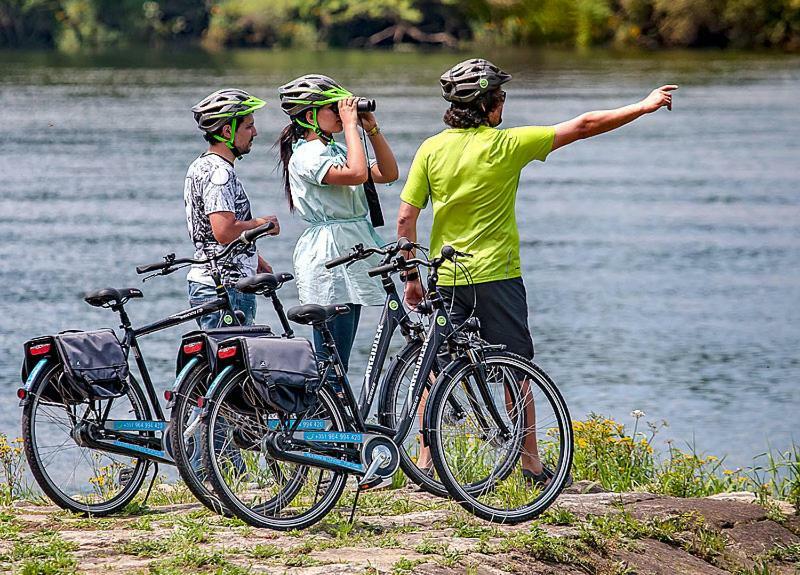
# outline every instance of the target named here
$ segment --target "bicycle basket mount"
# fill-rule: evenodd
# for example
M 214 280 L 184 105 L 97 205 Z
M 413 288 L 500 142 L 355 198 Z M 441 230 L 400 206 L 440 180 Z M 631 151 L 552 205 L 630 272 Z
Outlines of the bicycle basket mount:
M 314 405 L 317 391 L 321 382 L 317 369 L 314 351 L 309 341 L 301 338 L 292 339 L 270 338 L 237 338 L 244 354 L 245 362 L 256 397 L 270 407 L 284 414 L 302 413 Z
M 64 369 L 64 376 L 73 394 L 84 399 L 105 399 L 123 396 L 127 391 L 129 370 L 125 353 L 114 331 L 109 328 L 94 331 L 61 333 L 54 338 Z

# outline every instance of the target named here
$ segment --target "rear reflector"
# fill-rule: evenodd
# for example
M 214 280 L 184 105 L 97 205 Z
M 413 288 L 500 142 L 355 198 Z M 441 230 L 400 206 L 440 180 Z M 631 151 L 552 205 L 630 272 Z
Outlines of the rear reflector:
M 204 396 L 200 396 L 197 400 L 197 405 L 199 408 L 203 408 L 205 404 L 205 398 Z
M 200 342 L 188 343 L 183 346 L 183 352 L 186 354 L 193 354 L 197 353 L 201 351 L 203 347 L 203 343 L 201 340 Z
M 17 395 L 20 400 L 24 400 L 26 398 L 27 394 L 27 390 L 23 388 L 19 388 L 17 392 Z
M 30 355 L 35 356 L 47 354 L 51 348 L 51 343 L 45 343 L 43 344 L 35 345 L 30 347 L 29 350 Z
M 173 393 L 172 390 L 166 390 L 164 393 L 164 397 L 167 402 L 172 401 L 173 397 Z
M 234 345 L 230 347 L 220 348 L 218 351 L 218 357 L 221 359 L 225 359 L 233 356 L 237 353 L 237 349 Z

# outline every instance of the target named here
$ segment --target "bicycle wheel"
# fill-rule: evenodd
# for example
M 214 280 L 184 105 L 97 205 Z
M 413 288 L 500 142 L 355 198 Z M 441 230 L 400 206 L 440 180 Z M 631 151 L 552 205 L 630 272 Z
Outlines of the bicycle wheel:
M 96 516 L 108 515 L 124 508 L 138 492 L 145 478 L 148 467 L 147 460 L 107 452 L 80 445 L 77 441 L 81 427 L 100 429 L 105 420 L 145 420 L 150 418 L 149 409 L 141 391 L 132 377 L 126 396 L 100 401 L 86 401 L 79 403 L 60 403 L 47 398 L 61 395 L 45 393 L 62 387 L 63 368 L 56 364 L 46 371 L 32 386 L 29 402 L 24 406 L 22 418 L 22 432 L 26 457 L 34 477 L 43 491 L 56 505 L 74 512 Z
M 397 429 L 402 419 L 408 411 L 408 392 L 422 344 L 422 341 L 413 341 L 404 347 L 390 365 L 384 377 L 379 400 L 378 418 L 381 425 L 393 429 Z M 448 497 L 448 492 L 438 478 L 429 458 L 429 464 L 418 467 L 423 450 L 420 431 L 420 417 L 415 412 L 409 429 L 404 438 L 397 437 L 393 438 L 399 449 L 401 468 L 408 478 L 427 492 L 442 497 Z M 420 403 L 419 410 L 424 410 L 432 386 L 429 379 L 424 384 L 426 391 Z
M 175 393 L 173 406 L 170 414 L 169 441 L 174 461 L 182 479 L 193 495 L 210 510 L 216 513 L 229 516 L 230 512 L 226 510 L 217 496 L 213 493 L 202 463 L 201 441 L 202 437 L 201 418 L 201 410 L 197 406 L 198 398 L 204 396 L 207 391 L 209 383 L 209 367 L 206 361 L 198 361 L 189 371 L 179 385 Z
M 302 529 L 319 521 L 335 506 L 345 486 L 347 474 L 276 459 L 269 454 L 265 443 L 280 429 L 279 421 L 265 410 L 253 410 L 242 399 L 248 376 L 247 371 L 242 371 L 219 383 L 208 400 L 210 410 L 204 420 L 202 443 L 204 465 L 214 491 L 225 507 L 242 520 L 253 526 L 281 530 Z M 305 419 L 322 420 L 326 431 L 345 431 L 345 419 L 340 406 L 331 392 L 324 387 L 319 391 L 317 407 Z
M 489 521 L 512 524 L 528 520 L 542 513 L 557 497 L 568 478 L 573 449 L 571 421 L 565 402 L 555 385 L 543 370 L 528 360 L 507 352 L 485 352 L 482 364 L 472 364 L 465 359 L 456 360 L 445 369 L 434 386 L 426 415 L 434 464 L 445 486 L 452 497 L 471 513 Z M 464 407 L 464 412 L 455 418 L 449 408 L 454 402 Z M 502 421 L 506 429 L 505 435 L 496 417 Z

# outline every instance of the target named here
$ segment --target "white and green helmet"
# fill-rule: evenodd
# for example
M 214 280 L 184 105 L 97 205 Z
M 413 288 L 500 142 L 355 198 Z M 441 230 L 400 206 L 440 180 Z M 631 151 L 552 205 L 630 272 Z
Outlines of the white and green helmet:
M 264 106 L 266 102 L 249 94 L 242 90 L 229 88 L 216 91 L 203 99 L 192 107 L 194 118 L 201 130 L 214 136 L 218 140 L 225 143 L 229 148 L 234 149 L 233 142 L 239 118 L 249 115 Z M 216 134 L 227 123 L 231 123 L 231 139 L 226 139 Z
M 496 89 L 503 84 L 511 80 L 512 76 L 508 74 L 492 63 L 484 59 L 476 58 L 464 61 L 454 66 L 440 77 L 443 98 L 449 102 L 464 103 L 472 102 L 481 95 Z
M 318 133 L 319 129 L 316 118 L 317 110 L 324 106 L 338 102 L 353 95 L 353 94 L 341 86 L 330 77 L 316 74 L 308 74 L 295 79 L 279 88 L 279 95 L 281 103 L 281 109 L 297 124 L 305 128 L 310 129 Z M 309 109 L 313 111 L 313 117 L 311 123 L 307 122 L 302 113 Z

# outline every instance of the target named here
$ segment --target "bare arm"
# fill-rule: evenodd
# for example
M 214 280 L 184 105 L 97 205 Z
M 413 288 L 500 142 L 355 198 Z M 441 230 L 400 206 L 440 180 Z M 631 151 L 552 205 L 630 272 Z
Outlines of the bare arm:
M 213 235 L 217 242 L 223 245 L 228 244 L 240 236 L 242 232 L 255 228 L 268 222 L 273 222 L 275 226 L 269 233 L 271 235 L 278 235 L 280 229 L 277 217 L 272 215 L 263 217 L 259 217 L 249 220 L 236 220 L 234 212 L 213 212 L 209 216 Z
M 570 120 L 556 125 L 552 151 L 581 139 L 586 139 L 618 128 L 644 115 L 655 111 L 662 107 L 666 107 L 671 111 L 672 99 L 672 91 L 678 89 L 677 85 L 666 85 L 652 91 L 646 98 L 637 103 L 611 110 L 604 110 L 588 112 Z
M 412 242 L 416 242 L 417 234 L 416 225 L 421 210 L 401 200 L 398 216 L 397 225 L 397 233 L 398 237 L 405 237 Z M 404 297 L 407 303 L 410 307 L 414 307 L 422 300 L 423 292 L 421 281 L 418 277 L 416 280 L 405 282 Z M 401 255 L 408 258 L 413 257 L 414 253 L 406 252 Z
M 370 139 L 376 158 L 376 164 L 370 168 L 374 183 L 388 183 L 396 181 L 399 176 L 399 172 L 396 160 L 390 147 L 388 142 L 380 131 L 372 135 L 368 135 L 370 131 L 377 127 L 377 122 L 373 113 L 361 113 L 360 118 L 362 127 Z
M 323 179 L 323 184 L 334 185 L 355 185 L 362 184 L 367 181 L 368 170 L 365 152 L 359 137 L 358 130 L 356 104 L 356 98 L 348 98 L 338 103 L 340 117 L 342 122 L 347 150 L 346 163 L 342 166 L 332 166 L 327 172 Z

